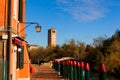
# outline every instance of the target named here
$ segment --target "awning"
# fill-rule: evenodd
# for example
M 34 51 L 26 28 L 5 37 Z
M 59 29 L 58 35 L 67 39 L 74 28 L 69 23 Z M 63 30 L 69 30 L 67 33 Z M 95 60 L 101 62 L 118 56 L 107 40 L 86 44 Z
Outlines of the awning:
M 21 46 L 22 45 L 22 41 L 16 38 L 14 38 L 13 41 L 14 43 Z

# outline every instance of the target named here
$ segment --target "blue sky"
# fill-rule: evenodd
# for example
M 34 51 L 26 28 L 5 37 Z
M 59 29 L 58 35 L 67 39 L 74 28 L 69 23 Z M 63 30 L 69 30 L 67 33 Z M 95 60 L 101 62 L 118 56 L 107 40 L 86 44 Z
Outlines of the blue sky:
M 72 39 L 76 39 L 74 40 L 84 42 L 87 44 L 91 44 L 93 43 L 93 39 L 98 37 L 101 36 L 107 35 L 109 37 L 114 34 L 117 29 L 120 29 L 120 0 L 26 0 L 26 21 L 29 22 L 38 22 L 42 27 L 42 29 L 40 33 L 36 33 L 34 27 L 36 25 L 31 25 L 30 27 L 26 29 L 26 38 L 29 44 L 36 44 L 42 46 L 47 46 L 47 39 L 48 29 L 51 28 L 56 28 L 57 34 L 57 44 L 60 45 L 61 45 L 71 40 Z

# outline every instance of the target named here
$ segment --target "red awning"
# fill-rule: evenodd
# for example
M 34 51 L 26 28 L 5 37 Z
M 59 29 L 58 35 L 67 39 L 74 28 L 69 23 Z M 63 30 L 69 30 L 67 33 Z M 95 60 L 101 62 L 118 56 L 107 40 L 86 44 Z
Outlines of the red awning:
M 22 41 L 16 38 L 13 39 L 13 40 L 15 44 L 22 46 L 20 45 L 22 45 Z

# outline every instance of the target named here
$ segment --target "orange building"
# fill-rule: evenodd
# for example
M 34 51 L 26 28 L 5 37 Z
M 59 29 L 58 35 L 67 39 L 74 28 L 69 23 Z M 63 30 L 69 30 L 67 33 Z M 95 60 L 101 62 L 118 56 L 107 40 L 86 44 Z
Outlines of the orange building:
M 24 31 L 25 24 L 21 22 L 25 22 L 25 14 L 26 0 L 0 0 L 0 80 L 30 80 L 30 72 L 29 70 L 30 62 L 27 49 L 27 42 L 25 40 L 25 29 Z M 9 30 L 8 28 L 10 28 L 10 32 Z M 9 40 L 10 38 L 10 42 Z M 12 37 L 9 37 L 10 36 Z M 8 79 L 9 78 L 11 79 Z

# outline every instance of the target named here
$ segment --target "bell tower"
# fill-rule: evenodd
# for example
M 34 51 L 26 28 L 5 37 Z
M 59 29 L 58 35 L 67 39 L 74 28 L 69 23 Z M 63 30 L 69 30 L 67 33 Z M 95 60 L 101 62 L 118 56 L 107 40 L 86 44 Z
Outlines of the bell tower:
M 52 29 L 48 29 L 48 46 L 55 47 L 56 45 L 56 29 L 54 28 L 50 28 Z

